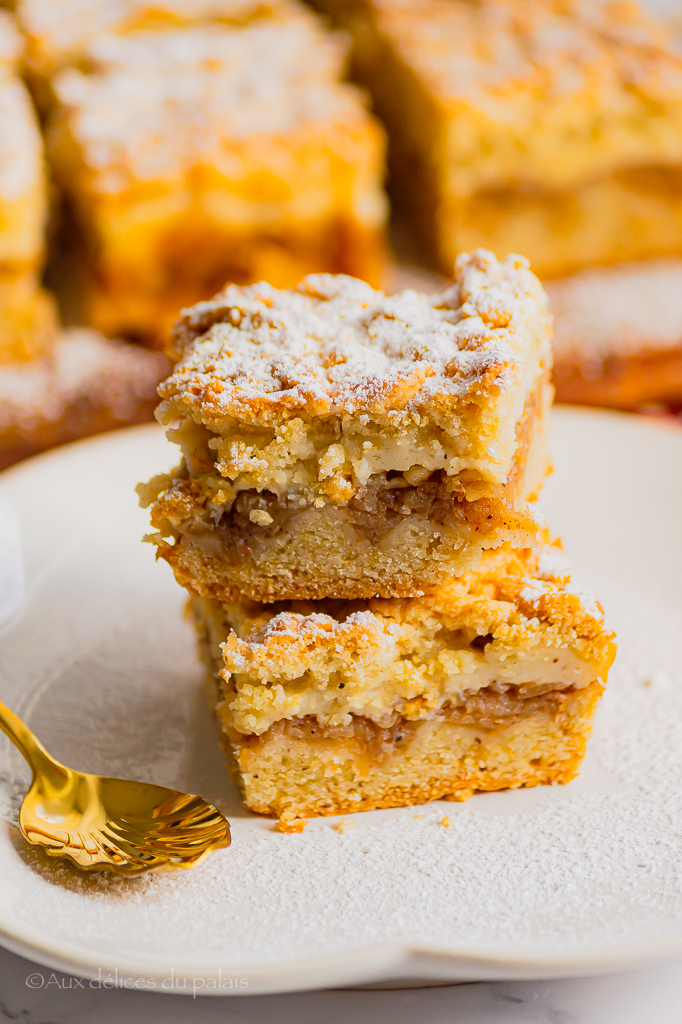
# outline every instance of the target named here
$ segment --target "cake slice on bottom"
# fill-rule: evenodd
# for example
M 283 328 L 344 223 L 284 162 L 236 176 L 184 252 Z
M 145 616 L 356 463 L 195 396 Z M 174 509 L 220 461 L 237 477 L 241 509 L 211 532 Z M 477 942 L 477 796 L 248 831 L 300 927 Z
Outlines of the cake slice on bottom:
M 465 800 L 475 791 L 569 782 L 578 770 L 615 650 L 613 634 L 604 628 L 601 606 L 572 585 L 561 547 L 547 543 L 536 549 L 499 548 L 485 553 L 478 569 L 416 599 L 223 604 L 195 598 L 192 604 L 202 654 L 215 685 L 217 719 L 232 768 L 249 809 L 284 820 L 419 803 L 440 798 Z

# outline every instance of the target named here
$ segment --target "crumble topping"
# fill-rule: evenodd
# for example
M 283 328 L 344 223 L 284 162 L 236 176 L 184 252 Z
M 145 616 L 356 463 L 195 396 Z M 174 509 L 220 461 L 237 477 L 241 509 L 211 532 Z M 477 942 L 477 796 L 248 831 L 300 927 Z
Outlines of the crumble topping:
M 549 282 L 546 287 L 551 308 L 555 316 L 554 349 L 557 362 L 578 364 L 588 377 L 601 374 L 603 363 L 610 358 L 627 358 L 639 355 L 679 348 L 682 344 L 682 259 L 672 258 L 620 265 L 616 267 L 587 269 L 565 279 Z
M 389 297 L 356 279 L 330 275 L 311 275 L 294 291 L 279 291 L 264 283 L 245 288 L 230 286 L 214 299 L 186 310 L 172 335 L 178 363 L 173 374 L 161 387 L 161 420 L 184 408 L 216 430 L 228 416 L 254 422 L 290 418 L 305 409 L 309 416 L 388 414 L 393 410 L 410 413 L 416 422 L 429 407 L 451 409 L 455 400 L 470 392 L 499 391 L 521 384 L 530 354 L 538 356 L 550 336 L 545 294 L 524 258 L 512 255 L 501 262 L 484 250 L 457 258 L 455 285 L 440 295 L 426 295 L 409 290 Z
M 238 29 L 218 25 L 100 37 L 91 44 L 88 61 L 93 74 L 69 68 L 55 76 L 54 89 L 63 108 L 59 118 L 69 120 L 69 129 L 83 151 L 83 160 L 96 176 L 94 187 L 105 193 L 114 193 L 142 182 L 183 180 L 193 169 L 201 182 L 205 166 L 232 182 L 244 176 L 243 161 L 256 160 L 266 135 L 287 135 L 337 123 L 367 126 L 371 120 L 355 87 L 339 83 L 346 47 L 341 37 L 326 33 L 312 15 L 303 10 L 286 19 L 257 21 Z M 291 143 L 277 150 L 278 161 L 291 161 Z
M 123 33 L 145 28 L 167 27 L 216 21 L 239 25 L 258 18 L 264 18 L 298 9 L 295 0 L 58 0 L 19 0 L 18 13 L 23 27 L 29 36 L 33 46 L 32 59 L 47 69 L 80 58 L 91 41 L 102 34 L 114 32 Z
M 276 721 L 312 715 L 332 726 L 349 724 L 351 716 L 362 715 L 384 728 L 400 716 L 412 721 L 435 716 L 448 704 L 458 705 L 466 696 L 488 689 L 501 695 L 515 687 L 524 699 L 554 689 L 586 686 L 606 673 L 614 654 L 613 635 L 603 628 L 601 607 L 594 601 L 586 606 L 566 575 L 551 576 L 547 561 L 558 562 L 559 549 L 546 545 L 545 579 L 539 579 L 539 553 L 529 549 L 512 551 L 508 546 L 485 553 L 478 569 L 419 598 L 398 600 L 286 602 L 267 607 L 245 601 L 224 606 L 197 601 L 197 617 L 207 616 L 215 652 L 222 636 L 232 629 L 223 645 L 224 713 L 239 732 L 262 734 Z
M 499 101 L 521 91 L 543 86 L 541 97 L 544 102 L 584 90 L 588 85 L 636 86 L 652 98 L 669 95 L 671 74 L 679 73 L 682 65 L 670 51 L 670 36 L 661 23 L 634 3 L 615 3 L 604 0 L 566 0 L 560 4 L 549 0 L 483 0 L 474 4 L 461 0 L 372 0 L 372 4 L 406 45 L 410 37 L 414 42 L 411 51 L 424 67 L 424 71 L 448 93 L 476 99 L 491 116 L 500 115 Z M 456 36 L 457 47 L 450 45 Z

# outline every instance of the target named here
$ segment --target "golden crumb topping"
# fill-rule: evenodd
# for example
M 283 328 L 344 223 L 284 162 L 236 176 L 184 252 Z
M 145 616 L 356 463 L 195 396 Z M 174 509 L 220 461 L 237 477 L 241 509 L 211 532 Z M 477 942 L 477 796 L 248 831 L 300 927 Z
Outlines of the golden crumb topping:
M 180 25 L 213 22 L 241 24 L 278 13 L 286 13 L 297 8 L 296 0 L 57 0 L 19 0 L 17 7 L 22 26 L 29 37 L 31 62 L 46 73 L 83 57 L 90 43 L 99 36 L 110 33 L 126 33 L 138 30 L 172 28 Z
M 196 189 L 215 174 L 234 187 L 244 173 L 244 164 L 255 163 L 269 135 L 268 159 L 288 167 L 294 134 L 323 128 L 328 136 L 336 123 L 366 129 L 372 123 L 356 88 L 340 83 L 346 43 L 338 36 L 325 33 L 313 16 L 304 11 L 285 19 L 256 21 L 241 28 L 218 25 L 99 37 L 89 49 L 90 74 L 71 68 L 57 74 L 53 84 L 61 109 L 57 121 L 55 146 L 64 131 L 71 136 L 92 179 L 91 189 L 108 196 L 136 186 L 143 190 L 159 182 Z M 254 180 L 247 183 L 250 196 L 269 199 L 254 165 Z M 272 195 L 272 201 L 281 201 L 282 195 Z
M 161 387 L 160 417 L 167 419 L 169 410 L 184 410 L 211 428 L 232 417 L 246 422 L 265 423 L 290 419 L 305 411 L 309 417 L 360 415 L 420 418 L 428 414 L 447 416 L 463 397 L 526 389 L 537 375 L 548 344 L 550 328 L 544 292 L 523 258 L 512 255 L 502 262 L 484 250 L 458 258 L 453 287 L 436 297 L 409 290 L 389 297 L 352 277 L 326 275 L 309 276 L 295 291 L 279 291 L 265 284 L 242 288 L 231 285 L 214 299 L 186 310 L 174 331 L 172 345 L 178 362 L 172 376 Z
M 546 543 L 538 550 L 514 550 L 506 546 L 485 552 L 478 569 L 420 598 L 354 601 L 281 602 L 270 607 L 245 601 L 225 606 L 198 601 L 198 620 L 204 616 L 214 650 L 230 629 L 227 639 L 222 645 L 225 688 L 224 716 L 239 732 L 260 734 L 278 720 L 312 715 L 328 725 L 347 725 L 353 715 L 362 715 L 385 727 L 398 715 L 412 720 L 436 716 L 444 707 L 487 687 L 501 694 L 512 686 L 529 695 L 570 687 L 580 688 L 605 677 L 615 654 L 614 635 L 604 627 L 602 610 L 597 601 L 572 583 L 561 547 Z

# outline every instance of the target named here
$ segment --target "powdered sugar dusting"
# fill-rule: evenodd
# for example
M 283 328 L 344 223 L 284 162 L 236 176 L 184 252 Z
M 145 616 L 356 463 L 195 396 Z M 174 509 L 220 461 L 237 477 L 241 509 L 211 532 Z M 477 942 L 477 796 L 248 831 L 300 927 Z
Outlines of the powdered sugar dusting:
M 372 0 L 381 11 L 383 29 L 394 39 L 403 55 L 431 87 L 436 86 L 451 100 L 458 100 L 480 110 L 495 123 L 509 122 L 509 103 L 515 101 L 513 122 L 521 138 L 533 128 L 547 129 L 539 110 L 549 111 L 553 103 L 571 101 L 585 104 L 586 115 L 593 119 L 595 96 L 611 115 L 602 126 L 603 134 L 614 133 L 616 145 L 621 141 L 613 130 L 623 112 L 639 106 L 641 96 L 675 104 L 682 88 L 682 67 L 660 22 L 635 5 L 615 4 L 597 0 L 570 0 L 561 4 L 523 4 L 514 1 L 474 4 L 444 0 L 423 0 L 419 6 L 387 0 Z M 531 140 L 527 140 L 519 158 L 526 158 Z M 636 96 L 626 96 L 636 81 Z M 579 134 L 571 139 L 575 147 Z
M 555 358 L 558 364 L 576 362 L 587 372 L 599 372 L 604 361 L 609 358 L 622 358 L 682 347 L 682 259 L 669 259 L 626 264 L 617 267 L 586 270 L 566 279 L 548 283 L 546 287 L 555 321 L 554 338 Z
M 212 416 L 244 415 L 249 407 L 289 410 L 306 405 L 308 414 L 326 415 L 332 411 L 360 412 L 364 410 L 419 408 L 437 396 L 455 398 L 486 381 L 513 389 L 517 381 L 532 382 L 549 344 L 549 328 L 544 291 L 521 257 L 511 256 L 499 263 L 491 253 L 482 250 L 458 260 L 455 285 L 440 295 L 426 295 L 410 290 L 388 297 L 360 281 L 340 275 L 312 275 L 294 291 L 279 291 L 264 283 L 245 288 L 230 286 L 216 298 L 187 310 L 175 329 L 174 340 L 179 364 L 160 392 L 164 398 L 206 408 Z
M 529 578 L 524 581 L 524 585 L 520 591 L 519 596 L 521 600 L 532 606 L 539 603 L 541 599 L 549 595 L 553 595 L 562 592 L 556 583 L 541 579 Z M 602 621 L 604 617 L 603 611 L 598 600 L 591 590 L 574 581 L 570 581 L 565 587 L 565 592 L 577 597 L 581 604 L 585 613 L 598 621 Z
M 599 602 L 595 594 L 588 588 L 583 585 L 572 581 L 567 587 L 567 591 L 577 597 L 580 601 L 588 615 L 590 615 L 594 618 L 599 620 L 603 619 L 603 612 Z
M 124 189 L 133 182 L 181 179 L 194 168 L 208 166 L 232 183 L 246 160 L 264 166 L 263 148 L 265 135 L 286 136 L 288 147 L 276 145 L 277 160 L 290 162 L 289 149 L 296 153 L 296 133 L 303 133 L 298 144 L 303 145 L 312 124 L 332 145 L 338 123 L 369 127 L 369 117 L 357 89 L 340 81 L 346 46 L 341 38 L 325 33 L 313 16 L 301 8 L 285 19 L 259 20 L 242 28 L 193 26 L 177 30 L 137 32 L 127 36 L 106 35 L 93 41 L 88 54 L 95 73 L 85 74 L 70 68 L 55 76 L 55 88 L 84 159 L 96 177 L 96 187 L 111 194 Z
M 0 431 L 15 430 L 28 437 L 37 429 L 47 424 L 57 424 L 77 403 L 87 402 L 108 412 L 115 419 L 124 422 L 131 417 L 141 402 L 154 398 L 156 385 L 166 366 L 164 358 L 159 354 L 104 338 L 95 331 L 84 329 L 72 329 L 63 333 L 48 356 L 25 363 L 13 363 L 0 366 Z
M 562 548 L 554 545 L 547 544 L 541 547 L 538 556 L 538 573 L 540 577 L 556 577 L 560 578 L 570 575 L 570 563 L 568 558 Z
M 42 70 L 49 71 L 68 61 L 78 60 L 91 40 L 105 33 L 131 31 L 145 25 L 170 27 L 186 23 L 201 23 L 205 21 L 222 21 L 240 24 L 260 16 L 267 16 L 276 10 L 285 10 L 293 5 L 296 0 L 59 0 L 58 4 L 50 0 L 19 0 L 19 13 L 24 29 L 33 40 L 32 62 L 38 64 Z

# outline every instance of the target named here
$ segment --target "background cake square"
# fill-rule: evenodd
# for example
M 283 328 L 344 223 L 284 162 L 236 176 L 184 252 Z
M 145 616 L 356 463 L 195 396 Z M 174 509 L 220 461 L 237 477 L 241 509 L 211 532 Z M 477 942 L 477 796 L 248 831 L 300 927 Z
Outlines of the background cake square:
M 42 267 L 47 201 L 43 145 L 38 123 L 29 95 L 18 73 L 18 65 L 23 43 L 12 17 L 8 12 L 0 11 L 0 364 L 13 360 L 30 358 L 49 344 L 55 329 L 54 311 L 48 298 L 39 290 L 39 275 Z
M 383 131 L 365 108 L 364 96 L 353 86 L 340 82 L 347 44 L 340 37 L 324 32 L 315 15 L 292 3 L 270 17 L 257 17 L 240 26 L 218 23 L 99 36 L 88 45 L 86 72 L 68 67 L 52 79 L 56 102 L 48 130 L 54 174 L 63 192 L 69 232 L 77 232 L 77 261 L 81 270 L 80 319 L 106 332 L 161 344 L 181 308 L 213 294 L 228 281 L 245 282 L 263 279 L 288 287 L 311 271 L 347 272 L 377 282 L 383 263 L 383 227 L 387 208 L 381 187 L 384 147 Z
M 318 0 L 318 4 L 355 35 L 354 74 L 371 89 L 376 110 L 388 127 L 390 142 L 390 181 L 393 200 L 413 226 L 434 263 L 447 272 L 456 252 L 483 245 L 497 254 L 521 251 L 541 277 L 565 274 L 583 266 L 667 255 L 682 252 L 682 59 L 663 27 L 634 4 L 579 0 L 559 4 L 548 0 L 361 0 Z

